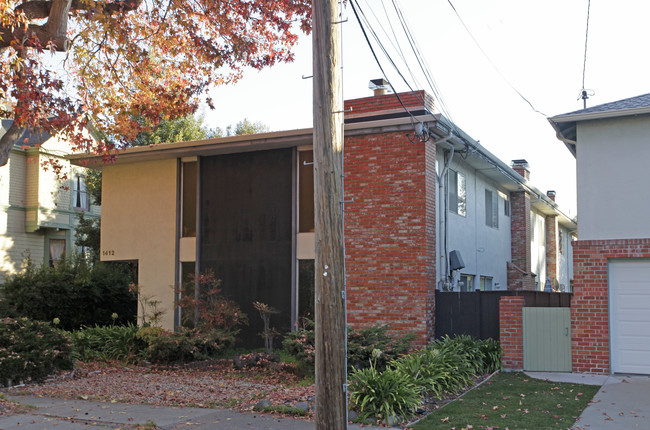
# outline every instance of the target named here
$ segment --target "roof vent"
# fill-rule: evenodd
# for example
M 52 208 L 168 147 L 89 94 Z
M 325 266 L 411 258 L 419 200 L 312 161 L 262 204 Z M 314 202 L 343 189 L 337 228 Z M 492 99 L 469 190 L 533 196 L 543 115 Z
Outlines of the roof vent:
M 390 85 L 388 81 L 382 78 L 378 79 L 376 79 L 370 80 L 369 87 L 369 89 L 373 90 L 375 96 L 388 94 L 387 93 Z

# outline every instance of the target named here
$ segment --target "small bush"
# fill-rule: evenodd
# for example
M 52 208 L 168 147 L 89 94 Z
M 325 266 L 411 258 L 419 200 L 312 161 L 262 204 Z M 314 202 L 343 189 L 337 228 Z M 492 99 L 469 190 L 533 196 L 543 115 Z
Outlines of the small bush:
M 206 333 L 217 327 L 236 335 L 239 331 L 239 326 L 248 324 L 248 317 L 241 310 L 235 301 L 227 298 L 222 293 L 221 283 L 210 270 L 198 276 L 183 288 L 199 288 L 198 298 L 191 294 L 185 294 L 185 289 L 181 293 L 181 298 L 178 303 L 182 311 L 183 325 L 189 328 L 195 328 L 202 332 Z M 194 321 L 194 314 L 198 315 L 198 321 Z
M 492 339 L 488 339 L 479 341 L 479 346 L 483 355 L 483 373 L 492 373 L 498 370 L 502 369 L 502 349 L 499 341 Z
M 232 347 L 234 343 L 234 335 L 223 330 L 215 329 L 208 332 L 203 332 L 193 329 L 186 329 L 182 328 L 177 332 L 165 332 L 157 336 L 153 336 L 149 337 L 149 345 L 144 353 L 147 359 L 153 363 L 172 364 L 170 363 L 188 362 L 207 359 L 217 357 L 222 350 Z
M 139 330 L 138 326 L 131 324 L 124 326 L 86 327 L 71 333 L 76 358 L 82 361 L 87 361 L 97 359 L 107 360 L 112 359 L 127 361 L 136 361 L 148 344 L 138 337 Z
M 287 334 L 283 342 L 284 350 L 294 358 L 303 369 L 313 370 L 315 361 L 315 341 L 314 322 L 307 318 L 302 318 L 302 326 L 296 330 Z
M 378 371 L 372 363 L 368 368 L 354 369 L 349 377 L 350 397 L 353 408 L 358 411 L 360 419 L 366 419 L 371 417 L 390 425 L 389 419 L 395 420 L 399 417 L 407 417 L 413 415 L 415 410 L 422 404 L 421 392 L 411 379 L 403 377 L 401 373 L 394 369 L 388 368 L 382 372 Z
M 26 318 L 2 318 L 0 322 L 0 382 L 23 380 L 39 380 L 59 369 L 68 369 L 72 367 L 71 352 L 71 341 L 64 332 L 53 327 L 48 323 L 30 320 Z
M 348 341 L 348 372 L 356 368 L 366 368 L 370 366 L 371 357 L 376 370 L 383 370 L 388 362 L 406 353 L 414 336 L 410 333 L 393 337 L 388 333 L 390 325 L 376 325 L 357 330 L 349 327 L 347 335 Z M 313 369 L 315 357 L 314 322 L 305 318 L 302 327 L 295 331 L 287 334 L 283 343 L 285 350 L 294 357 L 304 367 Z M 381 354 L 373 358 L 371 353 L 375 350 L 379 350 Z
M 407 352 L 414 337 L 412 333 L 396 336 L 394 337 L 388 334 L 389 325 L 374 325 L 357 330 L 350 328 L 348 330 L 348 371 L 352 371 L 353 368 L 366 368 L 370 366 L 373 351 L 377 350 L 381 351 L 381 355 L 377 354 L 373 361 L 375 368 L 379 370 L 385 369 L 387 364 L 390 360 L 395 359 Z

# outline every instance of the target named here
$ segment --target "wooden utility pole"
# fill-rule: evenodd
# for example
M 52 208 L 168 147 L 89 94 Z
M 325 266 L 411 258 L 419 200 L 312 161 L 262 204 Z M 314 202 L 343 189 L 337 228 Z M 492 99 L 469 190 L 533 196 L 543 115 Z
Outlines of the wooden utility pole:
M 338 25 L 340 21 L 338 0 L 313 0 L 313 7 L 313 124 L 315 211 L 315 327 L 316 367 L 315 371 L 316 385 L 316 428 L 320 430 L 338 430 L 347 428 L 346 361 L 346 330 L 344 280 L 343 205 L 342 166 L 343 156 L 343 112 Z

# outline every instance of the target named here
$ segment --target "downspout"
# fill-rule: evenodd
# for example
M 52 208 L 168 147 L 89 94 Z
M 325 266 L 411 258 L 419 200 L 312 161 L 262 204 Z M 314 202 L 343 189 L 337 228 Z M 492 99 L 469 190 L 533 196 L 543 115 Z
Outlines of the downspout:
M 454 146 L 450 144 L 451 150 L 449 157 L 445 162 L 442 172 L 437 177 L 439 189 L 439 197 L 441 202 L 444 202 L 443 215 L 443 230 L 442 234 L 444 239 L 444 281 L 448 280 L 449 271 L 448 258 L 448 246 L 447 242 L 448 238 L 448 231 L 447 224 L 448 226 L 447 194 L 445 191 L 445 181 L 447 178 L 447 172 L 452 161 L 455 151 Z M 443 143 L 449 140 L 454 136 L 451 134 L 435 142 L 436 144 Z

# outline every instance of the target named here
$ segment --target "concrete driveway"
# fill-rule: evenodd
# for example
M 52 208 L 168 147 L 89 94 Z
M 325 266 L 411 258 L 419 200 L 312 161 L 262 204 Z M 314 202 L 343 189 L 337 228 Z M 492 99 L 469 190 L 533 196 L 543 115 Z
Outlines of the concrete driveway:
M 583 412 L 574 427 L 575 430 L 624 429 L 650 429 L 650 376 L 634 376 L 614 375 L 608 377 L 591 403 Z

